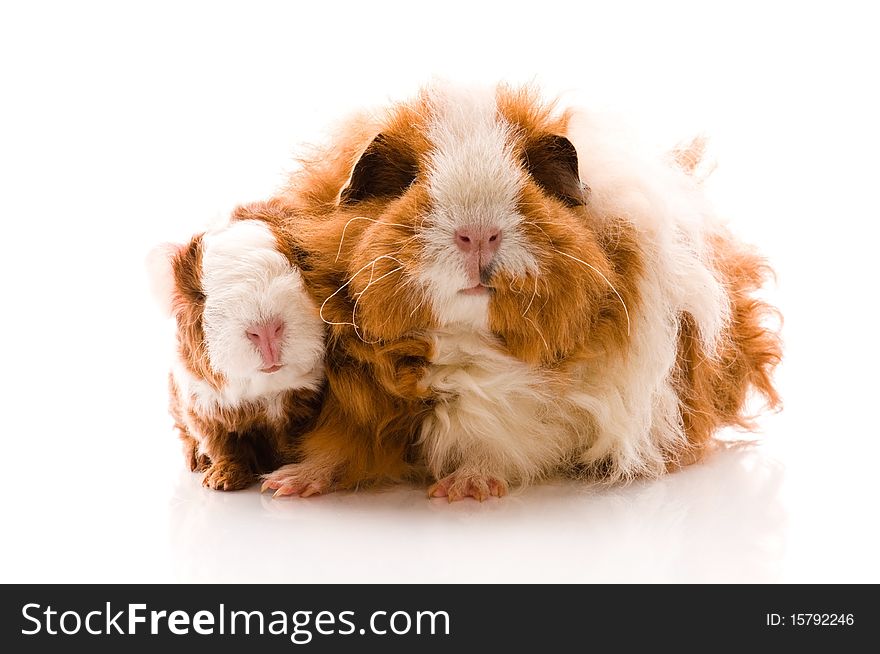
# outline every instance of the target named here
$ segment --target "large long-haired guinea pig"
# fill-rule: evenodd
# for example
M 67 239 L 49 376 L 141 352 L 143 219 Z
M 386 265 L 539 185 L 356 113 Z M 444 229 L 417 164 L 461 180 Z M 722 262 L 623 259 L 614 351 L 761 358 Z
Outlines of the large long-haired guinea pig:
M 170 376 L 170 409 L 184 446 L 184 457 L 192 471 L 204 471 L 203 484 L 220 491 L 244 488 L 288 460 L 294 439 L 311 424 L 318 411 L 323 384 L 324 326 L 318 315 L 318 308 L 305 289 L 298 265 L 299 248 L 288 236 L 248 208 L 239 208 L 227 226 L 192 237 L 184 246 L 167 244 L 154 250 L 148 260 L 156 295 L 176 321 L 177 352 Z
M 701 458 L 721 426 L 751 426 L 744 407 L 751 389 L 763 395 L 771 407 L 779 403 L 770 376 L 781 355 L 779 337 L 764 321 L 773 309 L 753 296 L 770 269 L 718 222 L 693 172 L 700 143 L 655 161 L 634 155 L 587 114 L 558 110 L 530 89 L 498 88 L 485 93 L 438 86 L 391 108 L 380 119 L 356 119 L 326 151 L 303 163 L 286 192 L 274 200 L 311 249 L 316 297 L 323 298 L 322 317 L 331 324 L 327 358 L 329 393 L 315 429 L 305 436 L 299 448 L 300 461 L 268 476 L 265 485 L 281 494 L 307 494 L 403 477 L 425 468 L 434 480 L 428 495 L 453 498 L 503 496 L 509 488 L 564 472 L 612 481 L 656 475 Z

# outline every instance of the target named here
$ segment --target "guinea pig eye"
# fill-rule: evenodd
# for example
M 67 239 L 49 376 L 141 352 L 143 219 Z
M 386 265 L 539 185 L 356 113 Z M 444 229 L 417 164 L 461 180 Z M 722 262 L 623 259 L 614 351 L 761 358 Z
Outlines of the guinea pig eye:
M 403 141 L 383 134 L 379 134 L 366 149 L 354 167 L 350 180 L 341 193 L 340 198 L 341 203 L 354 203 L 373 198 L 391 198 L 401 195 L 415 180 L 418 173 L 418 164 L 415 156 Z

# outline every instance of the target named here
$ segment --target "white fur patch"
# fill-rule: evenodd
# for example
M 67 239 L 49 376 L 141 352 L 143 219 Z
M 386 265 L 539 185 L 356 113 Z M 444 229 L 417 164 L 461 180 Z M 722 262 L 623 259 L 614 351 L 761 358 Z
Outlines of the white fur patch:
M 207 233 L 203 239 L 202 272 L 201 280 L 205 298 L 203 321 L 208 355 L 212 368 L 223 375 L 228 383 L 217 393 L 205 382 L 176 373 L 181 389 L 187 388 L 204 405 L 234 406 L 241 402 L 269 398 L 290 389 L 319 387 L 323 373 L 324 327 L 318 315 L 318 309 L 306 291 L 300 273 L 277 248 L 276 241 L 268 226 L 260 221 L 239 221 L 220 230 Z M 285 328 L 281 354 L 282 369 L 270 374 L 261 372 L 262 359 L 255 345 L 245 335 L 250 326 L 276 317 L 284 320 Z
M 607 458 L 613 463 L 612 476 L 622 478 L 663 473 L 665 469 L 664 450 L 683 446 L 686 442 L 680 415 L 680 400 L 671 382 L 678 350 L 678 332 L 681 314 L 687 311 L 695 321 L 703 350 L 713 357 L 730 317 L 729 299 L 718 274 L 712 265 L 708 240 L 719 221 L 694 180 L 668 164 L 662 156 L 649 157 L 633 149 L 627 136 L 592 116 L 581 113 L 572 120 L 568 136 L 578 151 L 581 177 L 592 187 L 591 206 L 600 215 L 625 217 L 635 228 L 645 261 L 639 285 L 640 308 L 633 320 L 628 357 L 615 357 L 579 370 L 581 392 L 572 395 L 571 400 L 589 413 L 595 421 L 595 431 L 580 458 L 587 465 Z
M 434 335 L 435 357 L 424 381 L 437 395 L 434 411 L 423 422 L 420 441 L 431 473 L 438 479 L 458 469 L 515 482 L 526 483 L 559 467 L 577 444 L 576 434 L 565 425 L 562 418 L 566 412 L 560 403 L 558 378 L 530 366 L 502 352 L 493 338 L 486 333 L 461 329 L 437 331 Z
M 428 135 L 433 147 L 427 162 L 429 172 L 428 191 L 434 207 L 421 233 L 426 262 L 419 279 L 428 290 L 436 317 L 444 325 L 462 322 L 475 327 L 484 327 L 489 303 L 483 298 L 465 297 L 458 292 L 472 285 L 466 272 L 462 254 L 455 245 L 455 230 L 469 226 L 497 227 L 502 231 L 503 239 L 492 265 L 513 275 L 524 275 L 537 270 L 537 265 L 524 240 L 520 228 L 522 217 L 517 210 L 517 200 L 524 182 L 525 174 L 513 153 L 508 125 L 498 114 L 494 92 L 468 89 L 458 90 L 442 87 L 435 90 L 432 97 L 433 121 L 429 127 Z

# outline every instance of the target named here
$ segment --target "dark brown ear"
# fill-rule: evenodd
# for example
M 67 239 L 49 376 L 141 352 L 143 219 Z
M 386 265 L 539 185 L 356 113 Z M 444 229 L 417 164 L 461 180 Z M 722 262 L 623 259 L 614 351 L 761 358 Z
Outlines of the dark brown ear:
M 418 172 L 418 164 L 414 153 L 402 141 L 380 133 L 367 148 L 356 164 L 348 184 L 342 189 L 340 203 L 354 203 L 373 198 L 395 197 L 401 195 L 414 181 Z
M 561 200 L 569 206 L 581 206 L 586 204 L 589 188 L 579 178 L 577 153 L 571 142 L 565 137 L 551 134 L 545 134 L 527 144 L 524 153 L 526 170 L 545 191 Z

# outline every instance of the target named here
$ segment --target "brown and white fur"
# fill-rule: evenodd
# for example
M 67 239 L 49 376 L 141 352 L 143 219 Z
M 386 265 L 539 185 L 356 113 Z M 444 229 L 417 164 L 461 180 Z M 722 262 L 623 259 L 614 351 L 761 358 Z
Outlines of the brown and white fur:
M 288 460 L 295 437 L 310 426 L 319 408 L 323 382 L 324 326 L 318 315 L 318 307 L 305 290 L 296 257 L 298 250 L 280 233 L 245 207 L 236 211 L 231 222 L 219 229 L 196 235 L 185 245 L 163 245 L 152 252 L 149 261 L 154 289 L 169 315 L 176 319 L 177 354 L 170 375 L 170 409 L 184 446 L 184 456 L 191 470 L 204 472 L 203 485 L 219 490 L 237 490 L 254 483 L 260 474 L 270 471 Z
M 424 468 L 435 481 L 428 494 L 449 498 L 503 496 L 510 485 L 523 485 L 558 473 L 586 475 L 612 481 L 659 474 L 702 457 L 719 427 L 750 425 L 744 405 L 751 390 L 761 393 L 771 407 L 779 403 L 769 375 L 781 356 L 778 335 L 764 323 L 772 309 L 754 296 L 769 268 L 719 223 L 690 170 L 697 164 L 700 143 L 665 160 L 646 159 L 629 150 L 589 114 L 557 111 L 531 90 L 502 87 L 487 92 L 438 86 L 374 119 L 356 119 L 327 151 L 304 163 L 286 192 L 273 201 L 306 242 L 316 265 L 310 282 L 330 329 L 327 358 L 328 396 L 316 426 L 297 447 L 302 460 L 270 474 L 265 485 L 283 495 L 318 492 L 407 477 Z

